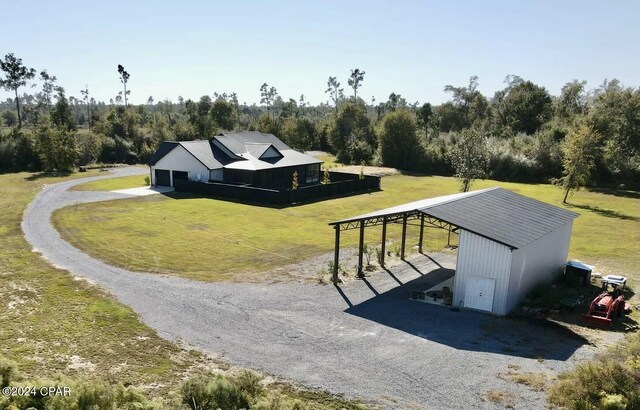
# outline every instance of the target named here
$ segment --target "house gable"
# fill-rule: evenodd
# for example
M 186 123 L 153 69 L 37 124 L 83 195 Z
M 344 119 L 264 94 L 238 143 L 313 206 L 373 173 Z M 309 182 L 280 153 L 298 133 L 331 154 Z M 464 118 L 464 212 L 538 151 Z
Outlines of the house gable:
M 282 153 L 278 150 L 272 145 L 270 145 L 259 158 L 262 159 L 281 158 L 283 157 Z

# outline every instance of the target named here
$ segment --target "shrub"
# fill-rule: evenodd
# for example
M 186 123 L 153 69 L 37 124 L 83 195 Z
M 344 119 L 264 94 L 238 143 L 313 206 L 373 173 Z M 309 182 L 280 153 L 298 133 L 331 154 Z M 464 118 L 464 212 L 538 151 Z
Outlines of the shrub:
M 262 394 L 263 390 L 262 386 L 260 384 L 261 379 L 256 373 L 249 371 L 243 371 L 236 379 L 236 383 L 239 388 L 244 392 L 251 397 L 256 397 Z
M 149 176 L 148 175 L 144 177 L 145 184 L 146 186 L 150 186 L 151 182 L 151 180 Z
M 637 354 L 640 350 L 640 334 L 633 334 L 618 349 L 611 351 L 591 362 L 579 365 L 574 369 L 560 375 L 557 383 L 549 389 L 549 401 L 553 404 L 564 407 L 578 409 L 630 409 L 640 408 L 640 368 L 636 365 L 638 358 Z
M 226 410 L 245 409 L 249 408 L 249 401 L 247 396 L 237 385 L 233 383 L 227 378 L 221 376 L 217 376 L 210 381 L 203 377 L 196 377 L 185 382 L 182 386 L 181 393 L 183 404 L 187 405 L 191 410 L 211 410 L 224 409 Z
M 4 357 L 0 357 L 0 387 L 5 387 L 9 386 L 17 374 L 17 369 L 15 364 Z

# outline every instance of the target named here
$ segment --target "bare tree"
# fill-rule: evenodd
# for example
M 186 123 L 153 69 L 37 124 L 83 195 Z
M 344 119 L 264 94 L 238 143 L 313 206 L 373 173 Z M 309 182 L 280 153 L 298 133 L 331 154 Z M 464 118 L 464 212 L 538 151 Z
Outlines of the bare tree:
M 277 96 L 277 91 L 275 87 L 269 87 L 267 83 L 263 83 L 263 84 L 260 88 L 261 93 L 261 97 L 260 104 L 266 103 L 268 116 L 271 110 L 273 103 Z
M 364 77 L 366 71 L 362 71 L 357 68 L 353 70 L 351 70 L 351 74 L 348 80 L 348 85 L 353 88 L 354 92 L 354 101 L 357 101 L 357 89 L 360 87 Z
M 89 94 L 88 85 L 85 84 L 85 89 L 81 90 L 81 94 L 83 95 L 83 99 L 87 108 L 87 118 L 86 122 L 87 124 L 87 128 L 90 129 L 91 127 L 91 101 L 89 97 Z
M 55 89 L 54 85 L 57 80 L 56 76 L 49 75 L 46 70 L 42 70 L 40 74 L 40 78 L 43 82 L 43 93 L 44 93 L 47 105 L 47 110 L 50 114 L 51 108 L 51 97 Z
M 123 66 L 119 64 L 118 67 L 118 72 L 120 76 L 121 83 L 123 84 L 124 88 L 124 95 L 123 93 L 125 107 L 127 107 L 127 95 L 129 95 L 131 90 L 127 91 L 127 83 L 130 77 L 130 74 L 126 71 L 125 70 Z
M 334 103 L 335 109 L 337 115 L 338 105 L 339 101 L 343 98 L 343 90 L 340 86 L 340 82 L 338 82 L 336 77 L 332 77 L 330 76 L 327 82 L 327 88 L 325 91 L 325 93 L 330 95 L 330 97 Z

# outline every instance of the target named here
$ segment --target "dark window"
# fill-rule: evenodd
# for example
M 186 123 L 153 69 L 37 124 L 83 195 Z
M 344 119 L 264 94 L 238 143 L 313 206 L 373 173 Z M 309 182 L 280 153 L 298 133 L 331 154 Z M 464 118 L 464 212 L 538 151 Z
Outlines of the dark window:
M 314 183 L 319 182 L 319 178 L 320 168 L 319 164 L 313 164 L 311 165 L 307 165 L 306 168 L 306 183 Z

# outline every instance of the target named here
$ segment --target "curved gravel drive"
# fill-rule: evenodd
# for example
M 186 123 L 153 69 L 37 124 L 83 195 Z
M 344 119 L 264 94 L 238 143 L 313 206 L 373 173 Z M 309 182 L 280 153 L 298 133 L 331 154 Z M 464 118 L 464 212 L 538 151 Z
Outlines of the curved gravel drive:
M 553 330 L 466 311 L 455 312 L 443 307 L 407 300 L 412 288 L 424 289 L 451 275 L 451 270 L 442 269 L 426 256 L 418 255 L 386 272 L 375 273 L 366 281 L 357 281 L 341 287 L 291 283 L 267 284 L 206 283 L 146 273 L 132 272 L 106 264 L 85 254 L 62 239 L 50 222 L 52 212 L 62 207 L 79 203 L 130 198 L 126 195 L 107 192 L 68 191 L 73 186 L 87 181 L 125 175 L 146 174 L 147 170 L 140 168 L 121 168 L 108 175 L 70 181 L 44 187 L 25 212 L 21 228 L 33 248 L 54 265 L 102 286 L 141 315 L 142 320 L 170 341 L 179 340 L 214 355 L 231 364 L 247 367 L 389 408 L 504 408 L 505 403 L 494 403 L 481 397 L 487 391 L 510 391 L 517 407 L 540 408 L 545 404 L 544 394 L 505 380 L 498 375 L 507 373 L 510 365 L 522 371 L 552 373 L 573 366 L 573 359 L 590 357 L 594 349 Z M 447 268 L 456 262 L 450 256 L 435 255 L 436 262 Z M 327 235 L 334 234 L 327 226 Z

